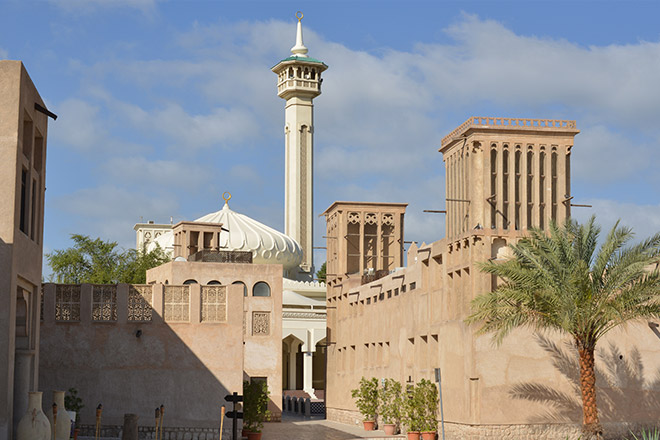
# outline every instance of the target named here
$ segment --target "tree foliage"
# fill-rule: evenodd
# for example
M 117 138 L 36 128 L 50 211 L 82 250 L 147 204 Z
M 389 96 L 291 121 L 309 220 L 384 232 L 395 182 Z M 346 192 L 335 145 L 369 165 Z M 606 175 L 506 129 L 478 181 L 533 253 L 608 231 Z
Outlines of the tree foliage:
M 63 250 L 56 250 L 45 255 L 52 272 L 51 280 L 60 283 L 71 283 L 75 284 L 84 283 L 104 284 L 125 283 L 141 284 L 146 282 L 146 270 L 158 266 L 170 260 L 160 247 L 150 252 L 131 249 L 123 251 L 119 249 L 116 242 L 105 241 L 99 238 L 93 239 L 86 235 L 72 234 L 73 246 Z
M 472 301 L 472 314 L 465 320 L 469 323 L 479 323 L 479 333 L 492 333 L 495 342 L 500 343 L 514 328 L 527 327 L 535 330 L 554 329 L 571 336 L 578 349 L 583 412 L 583 429 L 589 436 L 600 438 L 601 430 L 597 409 L 594 364 L 594 351 L 598 340 L 610 330 L 631 320 L 660 317 L 660 275 L 656 266 L 660 256 L 660 233 L 633 245 L 629 244 L 633 237 L 633 231 L 616 223 L 599 247 L 600 228 L 593 217 L 583 225 L 569 219 L 562 227 L 552 223 L 548 235 L 542 230 L 531 230 L 529 236 L 510 246 L 513 257 L 503 262 L 488 261 L 480 265 L 481 270 L 502 280 L 501 284 L 494 291 L 480 295 Z
M 326 269 L 327 265 L 325 261 L 320 268 L 316 273 L 317 278 L 319 282 L 326 282 Z

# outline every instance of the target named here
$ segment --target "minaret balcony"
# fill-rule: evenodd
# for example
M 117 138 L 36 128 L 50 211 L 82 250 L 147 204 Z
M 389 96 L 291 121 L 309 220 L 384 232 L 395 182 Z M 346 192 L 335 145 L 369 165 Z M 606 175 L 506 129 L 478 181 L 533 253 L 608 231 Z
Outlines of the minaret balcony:
M 316 79 L 292 78 L 288 78 L 277 83 L 278 96 L 287 99 L 286 95 L 298 93 L 310 93 L 316 96 L 321 93 L 321 81 Z

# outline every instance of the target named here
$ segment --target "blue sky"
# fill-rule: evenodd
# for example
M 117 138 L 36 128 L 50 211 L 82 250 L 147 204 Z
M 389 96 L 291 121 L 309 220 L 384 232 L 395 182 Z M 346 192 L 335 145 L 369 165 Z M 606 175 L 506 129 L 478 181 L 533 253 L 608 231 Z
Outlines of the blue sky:
M 444 236 L 444 218 L 421 210 L 444 208 L 444 167 L 438 148 L 442 137 L 472 115 L 514 117 L 576 119 L 580 130 L 573 151 L 573 193 L 576 202 L 595 206 L 573 213 L 582 220 L 594 212 L 605 226 L 620 218 L 643 236 L 660 230 L 660 201 L 656 168 L 660 154 L 660 35 L 658 2 L 457 2 L 331 1 L 265 2 L 121 0 L 72 0 L 34 1 L 4 0 L 0 5 L 0 58 L 22 59 L 49 108 L 60 117 L 49 126 L 47 172 L 45 251 L 67 247 L 72 232 L 118 241 L 124 247 L 134 246 L 133 225 L 141 219 L 165 222 L 193 219 L 221 208 L 221 193 L 232 192 L 231 208 L 281 230 L 283 226 L 284 141 L 283 134 L 284 102 L 275 95 L 275 76 L 269 68 L 288 55 L 295 38 L 295 12 L 302 9 L 306 45 L 311 55 L 328 63 L 322 95 L 315 100 L 315 211 L 319 214 L 335 200 L 393 201 L 410 203 L 406 217 L 406 239 L 431 242 Z M 315 221 L 315 246 L 324 246 L 324 220 Z M 322 250 L 315 255 L 317 266 L 326 258 Z

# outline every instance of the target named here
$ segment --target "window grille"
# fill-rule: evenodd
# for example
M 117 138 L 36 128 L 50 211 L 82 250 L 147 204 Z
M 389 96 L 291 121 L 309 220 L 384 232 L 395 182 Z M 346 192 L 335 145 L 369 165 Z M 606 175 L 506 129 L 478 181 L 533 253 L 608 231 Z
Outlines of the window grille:
M 117 304 L 116 285 L 92 285 L 92 321 L 103 322 L 108 322 L 117 321 Z
M 57 284 L 56 289 L 55 320 L 61 322 L 71 322 L 80 321 L 80 285 L 67 285 Z
M 226 286 L 211 285 L 209 286 L 202 286 L 201 291 L 201 322 L 226 322 L 227 305 L 226 302 Z
M 151 285 L 129 285 L 128 300 L 128 315 L 127 320 L 134 322 L 145 322 L 152 321 L 153 306 L 152 305 L 153 298 L 152 287 Z
M 190 297 L 189 290 L 189 286 L 164 286 L 164 320 L 167 322 L 189 322 L 189 301 Z

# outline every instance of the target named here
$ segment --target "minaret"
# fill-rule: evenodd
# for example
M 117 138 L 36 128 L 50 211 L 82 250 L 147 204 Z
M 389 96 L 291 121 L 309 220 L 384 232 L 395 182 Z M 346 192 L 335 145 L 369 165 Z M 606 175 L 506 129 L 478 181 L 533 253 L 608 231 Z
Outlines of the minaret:
M 291 49 L 292 55 L 284 59 L 271 69 L 278 77 L 277 86 L 278 96 L 286 100 L 285 115 L 285 234 L 295 239 L 303 249 L 303 260 L 297 273 L 289 273 L 289 277 L 300 280 L 310 280 L 314 277 L 313 257 L 313 99 L 321 94 L 321 73 L 329 67 L 322 62 L 307 55 L 308 49 L 304 46 L 301 22 L 303 15 L 299 10 L 296 16 L 298 20 L 297 26 L 296 45 Z

